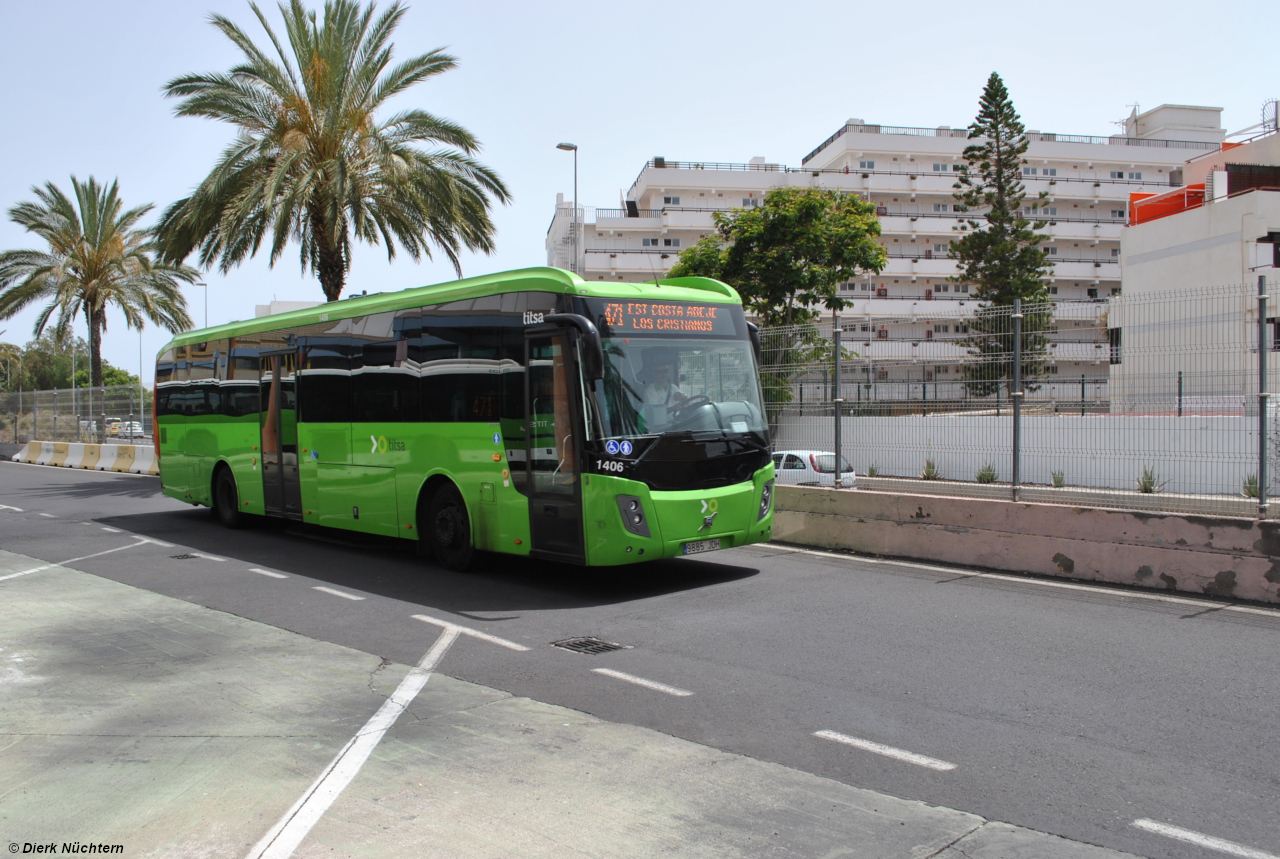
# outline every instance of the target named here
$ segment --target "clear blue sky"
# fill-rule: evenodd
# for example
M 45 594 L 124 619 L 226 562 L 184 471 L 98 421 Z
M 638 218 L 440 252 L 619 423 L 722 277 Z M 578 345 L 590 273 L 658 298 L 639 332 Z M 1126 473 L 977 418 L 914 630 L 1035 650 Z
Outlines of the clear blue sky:
M 440 4 L 416 1 L 396 37 L 400 56 L 444 46 L 460 59 L 460 68 L 411 91 L 401 101 L 458 121 L 482 139 L 482 160 L 500 172 L 515 195 L 512 205 L 496 210 L 497 253 L 463 259 L 465 275 L 545 264 L 544 240 L 557 191 L 572 193 L 572 155 L 554 149 L 561 139 L 580 144 L 579 197 L 582 204 L 614 207 L 647 158 L 657 155 L 679 160 L 744 161 L 756 155 L 793 165 L 851 116 L 885 124 L 962 127 L 971 120 L 987 74 L 1000 71 L 1028 128 L 1067 133 L 1107 135 L 1135 102 L 1145 109 L 1167 102 L 1220 106 L 1228 132 L 1256 123 L 1263 100 L 1280 95 L 1271 60 L 1280 7 L 1272 2 L 1074 2 L 1049 5 L 994 0 L 985 4 L 812 2 L 793 6 L 762 2 L 658 4 L 481 2 Z M 175 118 L 161 86 L 180 73 L 226 70 L 237 58 L 229 42 L 206 22 L 210 11 L 225 14 L 256 35 L 262 32 L 244 0 L 81 2 L 47 0 L 41 3 L 7 3 L 0 38 L 0 110 L 5 119 L 0 145 L 0 211 L 30 197 L 30 187 L 51 180 L 69 189 L 69 175 L 119 180 L 126 205 L 154 202 L 158 210 L 191 191 L 233 133 L 217 123 Z M 250 317 L 256 302 L 321 299 L 318 282 L 300 274 L 296 247 L 272 270 L 261 255 L 228 274 L 207 273 L 209 324 Z M 386 291 L 452 279 L 452 269 L 443 258 L 418 264 L 403 256 L 388 265 L 383 248 L 363 247 L 357 254 L 348 289 Z M 103 349 L 107 360 L 136 373 L 140 340 L 113 316 Z M 33 311 L 1 323 L 3 341 L 29 340 Z M 38 246 L 6 217 L 0 220 L 0 248 Z M 142 340 L 147 364 L 168 335 L 148 328 Z M 196 323 L 204 321 L 204 289 L 187 290 Z M 263 6 L 278 21 L 275 5 Z

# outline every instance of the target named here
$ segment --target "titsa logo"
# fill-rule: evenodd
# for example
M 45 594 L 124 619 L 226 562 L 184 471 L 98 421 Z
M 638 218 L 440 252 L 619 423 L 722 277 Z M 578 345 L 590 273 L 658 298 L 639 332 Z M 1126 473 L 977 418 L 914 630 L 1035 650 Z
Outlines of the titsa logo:
M 394 439 L 389 439 L 384 436 L 376 436 L 371 435 L 371 453 L 381 453 L 385 454 L 389 451 L 404 451 L 406 447 L 404 442 Z
M 525 325 L 540 324 L 544 322 L 544 314 L 539 312 L 525 311 L 523 314 L 523 322 Z

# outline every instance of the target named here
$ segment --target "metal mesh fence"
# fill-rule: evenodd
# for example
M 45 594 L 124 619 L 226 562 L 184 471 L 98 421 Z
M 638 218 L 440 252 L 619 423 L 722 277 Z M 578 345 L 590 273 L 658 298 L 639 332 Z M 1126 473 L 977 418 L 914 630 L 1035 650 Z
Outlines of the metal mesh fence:
M 78 442 L 129 441 L 150 441 L 152 432 L 152 393 L 134 385 L 0 393 L 0 442 L 21 444 L 32 440 Z
M 832 321 L 763 331 L 763 371 L 775 450 L 834 451 L 836 413 L 839 408 L 841 453 L 855 468 L 858 488 L 1183 512 L 1266 515 L 1258 503 L 1277 490 L 1280 420 L 1273 407 L 1259 408 L 1259 363 L 1276 351 L 1280 312 L 1264 310 L 1257 286 L 1239 285 L 1020 307 L 983 308 L 975 302 L 917 302 L 892 313 L 841 316 L 840 384 L 836 387 Z M 1278 359 L 1268 362 L 1264 392 L 1275 387 Z M 1266 438 L 1266 463 L 1259 453 Z

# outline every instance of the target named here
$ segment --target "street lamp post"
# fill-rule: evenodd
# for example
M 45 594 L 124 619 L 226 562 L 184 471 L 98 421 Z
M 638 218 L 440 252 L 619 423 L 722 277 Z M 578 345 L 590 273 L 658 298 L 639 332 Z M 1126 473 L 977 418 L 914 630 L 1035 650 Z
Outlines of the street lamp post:
M 208 328 L 208 300 L 207 283 L 201 282 L 197 284 L 203 288 L 204 292 L 204 327 Z
M 573 207 L 573 261 L 572 270 L 579 275 L 579 239 L 580 229 L 578 221 L 577 190 L 578 179 L 577 158 L 578 146 L 572 143 L 562 142 L 556 145 L 558 150 L 572 151 L 574 159 L 574 184 Z

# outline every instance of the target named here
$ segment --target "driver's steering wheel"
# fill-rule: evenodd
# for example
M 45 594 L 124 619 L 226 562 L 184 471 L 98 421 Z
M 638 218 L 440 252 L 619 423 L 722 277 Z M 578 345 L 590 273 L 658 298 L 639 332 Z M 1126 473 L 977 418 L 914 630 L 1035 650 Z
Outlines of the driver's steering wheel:
M 672 407 L 671 411 L 676 414 L 684 410 L 692 407 L 704 405 L 712 402 L 712 399 L 706 395 L 695 395 L 695 396 L 687 398 L 682 402 Z

